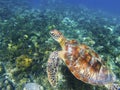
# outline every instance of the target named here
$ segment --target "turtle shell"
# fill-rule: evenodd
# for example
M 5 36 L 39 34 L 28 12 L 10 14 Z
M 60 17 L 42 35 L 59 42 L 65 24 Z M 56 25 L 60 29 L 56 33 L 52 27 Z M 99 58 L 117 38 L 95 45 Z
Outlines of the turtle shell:
M 112 81 L 113 80 L 113 76 L 112 74 L 106 66 L 104 66 L 101 59 L 96 52 L 87 46 L 86 45 L 77 43 L 77 41 L 75 40 L 68 40 L 65 42 L 65 46 L 64 51 L 65 49 L 64 57 L 62 58 L 67 66 L 71 72 L 77 79 L 81 80 L 86 83 L 103 85 L 104 84 Z

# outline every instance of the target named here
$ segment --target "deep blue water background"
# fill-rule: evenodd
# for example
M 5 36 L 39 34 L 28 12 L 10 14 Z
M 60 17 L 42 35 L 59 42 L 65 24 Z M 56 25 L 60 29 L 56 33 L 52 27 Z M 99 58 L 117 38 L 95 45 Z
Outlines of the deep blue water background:
M 59 3 L 58 7 L 61 7 L 63 5 L 67 5 L 65 6 L 68 7 L 68 4 L 71 5 L 75 6 L 80 5 L 82 5 L 90 9 L 95 10 L 100 10 L 104 12 L 106 12 L 112 15 L 118 15 L 119 17 L 120 13 L 120 0 L 51 0 L 49 1 L 59 2 L 63 2 L 61 3 L 62 5 L 60 5 Z M 48 6 L 49 8 L 49 4 L 46 3 L 50 0 L 30 0 L 31 4 L 31 6 L 38 8 L 42 5 L 41 4 L 45 6 Z M 53 6 L 54 8 L 54 5 Z

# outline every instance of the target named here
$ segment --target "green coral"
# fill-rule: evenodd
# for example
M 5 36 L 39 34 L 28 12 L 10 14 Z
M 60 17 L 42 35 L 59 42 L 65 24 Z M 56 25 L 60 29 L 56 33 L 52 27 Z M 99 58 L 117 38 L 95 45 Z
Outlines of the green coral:
M 15 52 L 18 48 L 18 46 L 13 44 L 14 43 L 8 43 L 8 45 L 7 49 L 12 52 Z
M 26 55 L 22 55 L 18 57 L 17 56 L 16 63 L 16 67 L 20 70 L 24 70 L 28 68 L 28 66 L 29 68 L 32 63 L 32 59 L 30 58 Z
M 54 25 L 49 25 L 48 28 L 48 30 L 52 30 L 53 29 L 57 27 Z

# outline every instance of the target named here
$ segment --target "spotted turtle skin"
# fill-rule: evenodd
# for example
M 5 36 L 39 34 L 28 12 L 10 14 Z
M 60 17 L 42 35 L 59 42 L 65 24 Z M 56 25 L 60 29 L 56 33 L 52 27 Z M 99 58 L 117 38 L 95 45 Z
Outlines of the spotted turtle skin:
M 101 58 L 96 52 L 86 45 L 82 44 L 80 44 L 75 40 L 69 40 L 64 37 L 62 33 L 55 29 L 55 30 L 50 31 L 50 34 L 54 40 L 55 40 L 61 45 L 62 49 L 61 51 L 55 51 L 51 53 L 49 59 L 48 58 L 47 69 L 48 79 L 50 83 L 52 86 L 56 86 L 57 84 L 57 75 L 59 63 L 60 58 L 62 60 L 63 60 L 66 65 L 70 71 L 77 79 L 82 81 L 86 83 L 88 83 L 92 85 L 103 85 L 107 87 L 108 89 L 109 90 L 118 90 L 120 89 L 119 85 L 115 83 L 116 81 L 116 77 L 114 73 L 104 64 L 102 59 Z

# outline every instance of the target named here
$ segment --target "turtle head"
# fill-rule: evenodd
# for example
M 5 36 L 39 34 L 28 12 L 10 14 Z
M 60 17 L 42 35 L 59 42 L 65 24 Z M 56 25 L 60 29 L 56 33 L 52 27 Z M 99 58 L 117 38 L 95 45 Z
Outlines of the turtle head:
M 53 39 L 60 43 L 63 39 L 64 38 L 62 34 L 62 33 L 55 29 L 50 31 L 50 35 L 51 35 Z

